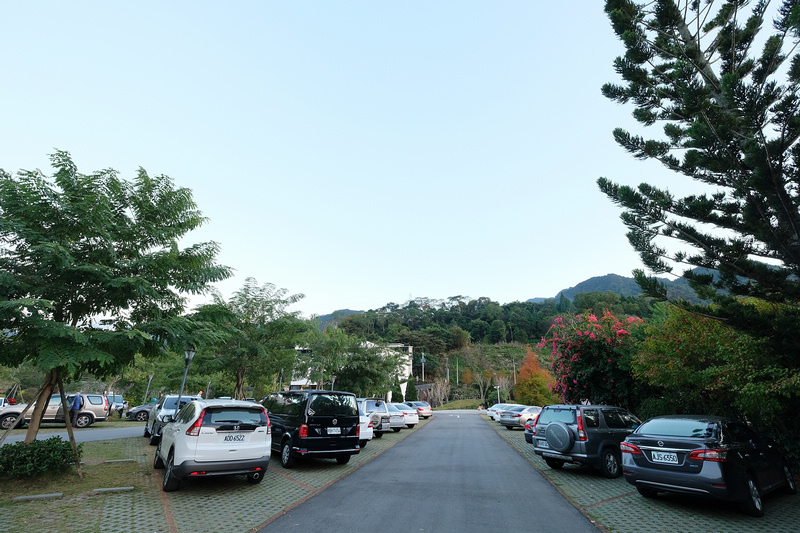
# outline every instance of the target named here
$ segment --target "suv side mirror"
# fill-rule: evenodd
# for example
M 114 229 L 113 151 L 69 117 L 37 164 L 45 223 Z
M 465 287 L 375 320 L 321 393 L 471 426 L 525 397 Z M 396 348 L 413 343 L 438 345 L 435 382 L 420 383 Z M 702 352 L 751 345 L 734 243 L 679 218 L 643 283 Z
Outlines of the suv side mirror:
M 172 415 L 164 415 L 163 420 L 164 423 L 169 423 L 173 421 L 174 419 Z

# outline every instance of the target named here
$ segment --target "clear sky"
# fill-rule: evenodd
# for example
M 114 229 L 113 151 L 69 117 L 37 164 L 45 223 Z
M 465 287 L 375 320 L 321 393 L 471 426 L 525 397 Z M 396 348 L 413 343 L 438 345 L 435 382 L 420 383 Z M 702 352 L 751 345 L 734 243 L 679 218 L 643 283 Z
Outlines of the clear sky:
M 367 310 L 415 298 L 486 297 L 501 303 L 551 296 L 590 277 L 614 273 L 627 276 L 642 265 L 627 241 L 619 211 L 595 186 L 599 176 L 634 185 L 666 172 L 654 164 L 636 161 L 612 141 L 613 127 L 635 128 L 630 109 L 607 100 L 599 93 L 602 83 L 619 81 L 611 63 L 623 51 L 598 1 L 564 2 L 521 1 L 479 2 L 461 0 L 449 2 L 206 2 L 4 2 L 0 14 L 0 167 L 10 172 L 38 168 L 51 174 L 48 157 L 56 148 L 69 151 L 82 173 L 112 167 L 131 180 L 139 167 L 190 189 L 209 223 L 188 240 L 220 242 L 219 262 L 235 269 L 235 277 L 217 286 L 226 298 L 249 277 L 306 296 L 292 308 L 308 316 L 342 309 Z

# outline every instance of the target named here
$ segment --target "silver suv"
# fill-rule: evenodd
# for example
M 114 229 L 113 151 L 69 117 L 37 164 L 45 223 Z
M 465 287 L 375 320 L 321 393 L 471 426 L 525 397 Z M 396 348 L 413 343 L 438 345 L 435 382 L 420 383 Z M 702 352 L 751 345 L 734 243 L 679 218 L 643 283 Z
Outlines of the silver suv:
M 602 475 L 609 478 L 621 476 L 621 462 L 620 443 L 642 423 L 634 415 L 622 408 L 605 405 L 548 405 L 543 407 L 533 427 L 532 443 L 536 454 L 543 457 L 548 466 L 554 469 L 561 469 L 566 462 L 585 465 L 599 469 Z
M 109 409 L 107 398 L 101 394 L 92 394 L 80 393 L 83 399 L 83 404 L 75 423 L 75 427 L 80 428 L 87 427 L 97 421 L 104 421 L 108 419 Z M 26 411 L 24 422 L 17 423 L 17 419 L 21 415 L 27 404 L 8 405 L 0 411 L 0 429 L 5 430 L 15 425 L 19 428 L 23 427 L 30 422 L 35 403 Z M 61 394 L 52 394 L 42 417 L 42 423 L 65 423 L 63 406 L 61 404 Z M 66 394 L 67 406 L 71 405 L 76 393 Z M 66 412 L 69 414 L 69 407 Z
M 385 400 L 378 398 L 360 398 L 357 400 L 361 410 L 371 419 L 373 426 L 373 436 L 376 438 L 382 438 L 383 434 L 391 431 L 391 416 L 387 406 Z
M 149 441 L 150 445 L 156 445 L 160 441 L 162 428 L 166 423 L 163 418 L 167 415 L 174 416 L 179 409 L 193 400 L 200 400 L 200 396 L 181 396 L 180 406 L 177 405 L 178 401 L 178 395 L 169 395 L 163 397 L 155 407 L 150 410 L 143 434 Z

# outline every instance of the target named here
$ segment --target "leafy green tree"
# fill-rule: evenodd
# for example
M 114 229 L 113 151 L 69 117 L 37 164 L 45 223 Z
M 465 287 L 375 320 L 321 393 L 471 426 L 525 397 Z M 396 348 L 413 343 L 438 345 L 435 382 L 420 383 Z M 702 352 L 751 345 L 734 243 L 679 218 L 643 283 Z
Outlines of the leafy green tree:
M 119 178 L 112 169 L 82 175 L 67 152 L 58 151 L 50 157 L 55 173 L 51 178 L 38 171 L 19 171 L 15 177 L 0 169 L 0 330 L 4 331 L 3 363 L 14 367 L 27 360 L 46 373 L 40 396 L 47 399 L 63 377 L 76 377 L 85 372 L 100 376 L 114 374 L 132 362 L 136 352 L 151 357 L 163 353 L 166 345 L 183 350 L 193 334 L 194 324 L 181 315 L 187 302 L 187 295 L 206 293 L 211 283 L 228 278 L 231 270 L 214 262 L 219 249 L 213 241 L 180 248 L 188 233 L 206 222 L 186 188 L 176 188 L 168 176 L 151 177 L 141 168 L 132 183 Z M 34 440 L 46 402 L 37 403 L 25 442 Z
M 301 294 L 289 295 L 287 289 L 278 289 L 271 282 L 260 286 L 254 278 L 247 278 L 243 286 L 227 301 L 217 292 L 213 292 L 213 302 L 197 307 L 194 318 L 208 329 L 216 332 L 221 341 L 203 349 L 215 356 L 206 363 L 209 369 L 231 373 L 235 381 L 232 397 L 240 399 L 245 397 L 244 390 L 245 379 L 249 376 L 254 381 L 265 375 L 275 375 L 294 357 L 297 344 L 308 327 L 308 323 L 297 318 L 297 313 L 288 312 L 287 308 L 305 297 Z
M 616 128 L 614 139 L 636 158 L 657 160 L 669 170 L 696 182 L 701 192 L 680 197 L 665 189 L 644 182 L 636 188 L 616 184 L 605 178 L 598 179 L 599 189 L 624 210 L 621 217 L 629 231 L 627 238 L 653 273 L 670 273 L 675 264 L 685 267 L 683 273 L 701 298 L 714 299 L 716 305 L 704 310 L 751 334 L 768 339 L 786 354 L 800 354 L 800 342 L 794 333 L 800 325 L 800 193 L 797 187 L 800 127 L 800 56 L 797 52 L 800 11 L 796 0 L 785 0 L 773 11 L 769 2 L 705 2 L 661 0 L 641 4 L 630 0 L 606 0 L 605 9 L 627 52 L 614 62 L 623 84 L 605 84 L 602 94 L 617 102 L 634 104 L 633 117 L 644 127 L 663 124 L 663 135 L 651 140 Z M 666 299 L 665 284 L 639 270 L 633 274 L 649 295 Z M 737 297 L 753 297 L 781 307 L 759 307 Z M 797 367 L 797 355 L 787 356 L 786 367 Z M 760 33 L 772 21 L 768 36 Z
M 542 367 L 537 354 L 534 350 L 529 347 L 520 369 L 518 382 L 514 389 L 514 396 L 517 401 L 529 405 L 536 405 L 541 406 L 553 403 L 558 403 L 560 399 L 552 390 L 554 382 L 553 376 Z
M 410 376 L 408 379 L 405 396 L 405 400 L 410 401 L 417 401 L 418 397 L 418 393 L 416 388 L 414 376 Z

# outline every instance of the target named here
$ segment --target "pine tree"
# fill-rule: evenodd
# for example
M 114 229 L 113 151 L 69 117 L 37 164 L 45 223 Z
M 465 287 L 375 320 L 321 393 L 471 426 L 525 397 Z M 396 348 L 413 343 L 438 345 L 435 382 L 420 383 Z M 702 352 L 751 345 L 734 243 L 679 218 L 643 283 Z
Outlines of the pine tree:
M 643 5 L 627 0 L 606 0 L 605 9 L 627 52 L 614 63 L 624 85 L 605 84 L 603 94 L 616 102 L 634 105 L 633 117 L 645 127 L 663 124 L 663 136 L 651 140 L 616 128 L 614 139 L 637 159 L 655 159 L 677 175 L 697 181 L 708 188 L 707 193 L 676 197 L 668 190 L 644 183 L 635 188 L 599 178 L 600 190 L 624 209 L 621 217 L 629 231 L 628 239 L 653 274 L 672 272 L 675 264 L 683 266 L 682 276 L 688 279 L 700 297 L 713 300 L 715 305 L 703 310 L 754 336 L 774 338 L 773 348 L 787 355 L 788 368 L 800 348 L 795 332 L 800 324 L 800 175 L 798 171 L 800 126 L 800 54 L 796 54 L 800 24 L 800 0 L 786 0 L 770 11 L 769 2 L 657 0 Z M 666 289 L 658 280 L 637 269 L 633 275 L 649 295 L 666 299 Z M 771 20 L 773 24 L 766 37 L 761 31 Z M 677 242 L 676 251 L 669 252 L 667 242 Z M 771 305 L 752 305 L 753 298 Z

